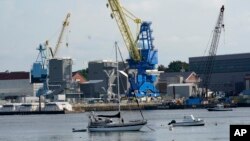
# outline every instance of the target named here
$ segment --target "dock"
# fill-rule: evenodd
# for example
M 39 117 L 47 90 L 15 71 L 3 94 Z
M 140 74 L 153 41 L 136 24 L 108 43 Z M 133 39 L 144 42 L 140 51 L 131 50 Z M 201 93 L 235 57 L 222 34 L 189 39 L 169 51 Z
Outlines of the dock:
M 15 111 L 5 112 L 1 111 L 0 114 L 1 115 L 31 115 L 46 114 L 65 114 L 65 111 L 63 110 L 59 110 L 61 111 Z
M 212 107 L 214 107 L 215 106 L 211 104 L 201 105 L 168 105 L 160 103 L 140 103 L 139 106 L 135 103 L 124 103 L 122 104 L 121 105 L 121 110 L 141 110 L 153 110 L 176 109 L 204 109 Z M 96 104 L 74 104 L 73 107 L 73 111 L 77 112 L 98 111 L 114 111 L 118 109 L 118 104 L 116 103 L 100 103 Z M 237 105 L 228 105 L 228 107 L 237 107 Z

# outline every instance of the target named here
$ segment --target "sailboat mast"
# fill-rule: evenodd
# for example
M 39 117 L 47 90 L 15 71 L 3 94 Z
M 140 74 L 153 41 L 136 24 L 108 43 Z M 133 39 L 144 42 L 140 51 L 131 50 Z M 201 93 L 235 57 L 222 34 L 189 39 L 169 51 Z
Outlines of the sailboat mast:
M 116 66 L 117 80 L 117 92 L 118 98 L 119 106 L 118 110 L 119 108 L 119 113 L 120 111 L 120 93 L 119 80 L 119 68 L 118 57 L 117 53 L 118 54 L 117 52 L 118 48 L 117 42 L 115 42 L 115 47 L 116 61 Z

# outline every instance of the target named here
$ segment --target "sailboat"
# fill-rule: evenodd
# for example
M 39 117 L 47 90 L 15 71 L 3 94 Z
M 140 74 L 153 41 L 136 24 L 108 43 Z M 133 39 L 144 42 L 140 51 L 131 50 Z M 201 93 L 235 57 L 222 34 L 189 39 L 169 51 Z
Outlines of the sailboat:
M 139 131 L 143 126 L 147 124 L 147 120 L 145 120 L 141 112 L 142 118 L 142 119 L 132 121 L 124 122 L 124 121 L 121 115 L 120 100 L 119 78 L 119 71 L 117 57 L 117 47 L 118 49 L 117 43 L 115 43 L 116 51 L 116 59 L 117 67 L 116 65 L 117 77 L 118 101 L 119 106 L 118 110 L 119 109 L 118 113 L 114 115 L 98 115 L 93 112 L 89 115 L 89 122 L 88 127 L 87 127 L 89 132 L 100 132 L 119 131 Z

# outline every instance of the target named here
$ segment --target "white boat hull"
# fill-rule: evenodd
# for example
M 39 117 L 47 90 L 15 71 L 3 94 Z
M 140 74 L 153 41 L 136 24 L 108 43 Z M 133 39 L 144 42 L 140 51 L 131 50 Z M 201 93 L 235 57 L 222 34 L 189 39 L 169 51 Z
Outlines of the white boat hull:
M 138 131 L 148 122 L 144 121 L 143 122 L 135 123 L 123 123 L 111 124 L 100 126 L 88 126 L 88 131 L 93 132 L 103 132 L 118 131 Z
M 194 116 L 192 115 L 188 116 L 184 116 L 184 118 L 182 122 L 177 122 L 174 120 L 173 120 L 167 125 L 178 126 L 204 126 L 205 124 L 206 123 L 202 120 L 198 118 L 199 119 L 194 118 Z
M 180 122 L 174 123 L 171 125 L 175 127 L 178 126 L 204 126 L 205 124 L 203 120 L 199 121 L 191 122 Z

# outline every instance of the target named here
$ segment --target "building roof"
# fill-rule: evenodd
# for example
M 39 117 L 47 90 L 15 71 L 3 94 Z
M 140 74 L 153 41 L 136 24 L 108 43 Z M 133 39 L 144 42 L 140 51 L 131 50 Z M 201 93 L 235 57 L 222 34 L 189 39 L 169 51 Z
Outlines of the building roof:
M 77 74 L 81 75 L 82 77 L 81 73 L 80 73 L 77 71 L 73 72 L 72 73 L 72 77 Z
M 85 84 L 90 84 L 99 83 L 103 82 L 103 80 L 90 80 L 84 83 Z
M 193 73 L 195 72 L 168 72 L 166 73 L 162 73 L 160 74 L 160 78 L 173 77 L 181 76 L 185 79 L 186 79 Z
M 115 61 L 111 60 L 97 60 L 93 61 L 89 61 L 89 63 L 99 63 L 110 62 L 115 63 Z
M 239 59 L 250 58 L 250 53 L 239 53 L 237 54 L 231 54 L 217 55 L 215 56 L 215 60 L 224 60 Z M 205 61 L 203 60 L 209 56 L 199 56 L 197 57 L 190 57 L 189 59 L 189 63 L 193 61 Z
M 23 72 L 25 71 L 21 72 L 0 72 L 0 80 L 9 80 L 24 79 L 29 79 L 29 72 Z
M 87 81 L 87 79 L 79 72 L 72 72 L 72 77 L 73 79 L 78 81 L 79 83 L 83 83 Z
M 242 93 L 244 95 L 250 95 L 250 90 L 243 90 Z
M 194 86 L 196 84 L 190 83 L 183 83 L 179 84 L 171 84 L 167 85 L 170 87 L 175 86 Z

